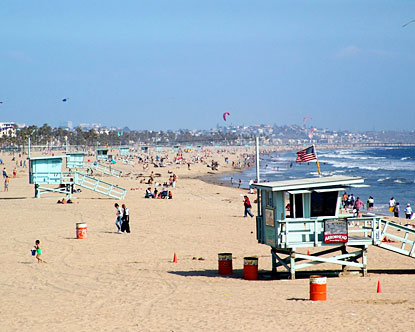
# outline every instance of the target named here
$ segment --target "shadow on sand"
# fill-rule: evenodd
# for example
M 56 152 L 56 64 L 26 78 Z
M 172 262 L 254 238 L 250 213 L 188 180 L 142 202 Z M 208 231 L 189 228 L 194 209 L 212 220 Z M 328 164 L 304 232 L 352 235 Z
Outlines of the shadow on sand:
M 185 277 L 199 277 L 222 278 L 243 279 L 243 269 L 234 269 L 232 275 L 219 275 L 218 270 L 214 270 L 202 270 L 180 271 L 167 271 L 169 273 Z M 309 279 L 313 275 L 318 275 L 325 276 L 329 278 L 336 278 L 341 277 L 341 271 L 325 270 L 316 270 L 312 271 L 296 271 L 296 279 Z M 289 280 L 290 276 L 288 272 L 278 272 L 277 274 L 273 274 L 269 271 L 258 271 L 258 280 L 262 281 L 271 280 Z M 402 274 L 400 275 L 409 274 L 415 274 L 415 269 L 373 269 L 368 271 L 369 274 Z M 361 277 L 360 271 L 356 270 L 357 271 L 348 271 L 347 274 L 352 276 Z M 294 300 L 302 300 L 300 299 L 291 299 Z

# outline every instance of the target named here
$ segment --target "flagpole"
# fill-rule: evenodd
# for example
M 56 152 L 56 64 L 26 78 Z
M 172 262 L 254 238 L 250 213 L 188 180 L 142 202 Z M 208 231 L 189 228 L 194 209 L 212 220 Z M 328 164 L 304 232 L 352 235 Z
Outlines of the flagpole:
M 313 145 L 314 153 L 316 157 L 316 163 L 318 171 L 319 176 L 321 176 L 320 166 L 319 163 L 316 150 L 314 143 Z

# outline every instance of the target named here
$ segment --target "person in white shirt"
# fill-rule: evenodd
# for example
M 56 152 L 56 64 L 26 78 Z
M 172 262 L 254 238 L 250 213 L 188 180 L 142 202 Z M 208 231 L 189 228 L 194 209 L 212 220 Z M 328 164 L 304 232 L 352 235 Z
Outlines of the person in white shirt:
M 404 211 L 405 213 L 406 219 L 411 219 L 412 213 L 412 209 L 409 203 L 408 202 L 407 206 Z
M 122 213 L 118 203 L 115 203 L 114 206 L 116 210 L 116 221 L 115 223 L 117 227 L 119 233 L 121 233 L 122 223 Z

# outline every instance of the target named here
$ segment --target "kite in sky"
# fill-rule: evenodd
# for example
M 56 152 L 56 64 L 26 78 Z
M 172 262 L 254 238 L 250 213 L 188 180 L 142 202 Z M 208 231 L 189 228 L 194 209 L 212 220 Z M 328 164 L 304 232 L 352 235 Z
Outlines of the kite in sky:
M 227 121 L 227 116 L 231 115 L 230 114 L 229 112 L 225 112 L 223 115 L 224 122 L 225 121 Z
M 66 98 L 62 99 L 62 102 L 66 102 L 70 99 L 69 98 Z
M 410 24 L 415 22 L 415 20 L 412 20 L 408 22 L 401 27 L 405 27 Z
M 305 116 L 303 119 L 303 128 L 306 128 L 306 120 L 309 119 L 311 120 L 313 118 L 310 116 Z

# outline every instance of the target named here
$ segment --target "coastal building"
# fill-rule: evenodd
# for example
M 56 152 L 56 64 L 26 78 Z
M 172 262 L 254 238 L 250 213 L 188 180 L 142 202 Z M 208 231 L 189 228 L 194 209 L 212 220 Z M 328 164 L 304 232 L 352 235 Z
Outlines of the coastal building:
M 0 137 L 8 136 L 9 137 L 15 137 L 16 135 L 16 124 L 13 122 L 0 122 Z

